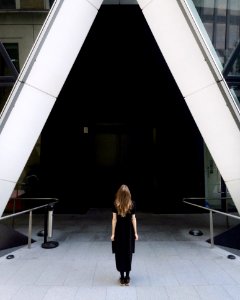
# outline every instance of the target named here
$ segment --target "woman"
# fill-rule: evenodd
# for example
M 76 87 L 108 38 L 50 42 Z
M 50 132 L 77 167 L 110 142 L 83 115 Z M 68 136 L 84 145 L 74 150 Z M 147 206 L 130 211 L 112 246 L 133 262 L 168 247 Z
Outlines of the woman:
M 129 276 L 131 269 L 132 255 L 135 251 L 135 240 L 138 240 L 137 227 L 137 223 L 135 213 L 135 204 L 132 200 L 130 191 L 127 185 L 121 185 L 116 194 L 114 203 L 112 211 L 112 234 L 111 238 L 112 242 L 112 252 L 115 253 L 116 268 L 120 273 L 120 285 L 129 285 L 130 281 L 130 276 Z

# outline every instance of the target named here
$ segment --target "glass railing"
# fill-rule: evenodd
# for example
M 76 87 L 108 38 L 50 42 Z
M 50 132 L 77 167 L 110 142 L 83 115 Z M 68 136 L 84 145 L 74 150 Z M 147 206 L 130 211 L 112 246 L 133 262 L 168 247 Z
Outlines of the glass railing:
M 235 99 L 236 99 L 240 102 L 240 0 L 189 0 L 189 4 L 193 3 L 200 19 L 210 40 L 215 52 L 222 67 L 222 71 L 226 81 Z

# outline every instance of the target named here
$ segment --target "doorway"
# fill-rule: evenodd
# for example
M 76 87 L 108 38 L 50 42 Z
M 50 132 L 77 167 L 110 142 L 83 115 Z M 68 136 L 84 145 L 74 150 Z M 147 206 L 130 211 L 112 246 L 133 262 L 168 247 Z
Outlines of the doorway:
M 128 183 L 139 210 L 166 213 L 182 212 L 186 209 L 182 205 L 182 197 L 204 196 L 204 171 L 202 138 L 175 82 L 155 41 L 140 9 L 137 5 L 102 5 L 91 29 L 42 132 L 41 161 L 41 175 L 46 192 L 60 199 L 59 211 L 64 212 L 80 212 L 92 207 L 111 207 L 116 189 L 122 183 Z

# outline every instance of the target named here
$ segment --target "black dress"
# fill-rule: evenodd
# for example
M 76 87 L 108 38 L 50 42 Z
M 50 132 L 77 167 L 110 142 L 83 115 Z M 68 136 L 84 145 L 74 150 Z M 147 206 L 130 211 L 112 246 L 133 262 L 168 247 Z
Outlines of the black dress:
M 123 218 L 120 214 L 119 216 L 115 207 L 113 204 L 112 212 L 117 214 L 117 222 L 116 224 L 114 241 L 112 243 L 112 252 L 115 253 L 116 267 L 119 272 L 122 272 L 131 271 L 132 255 L 135 251 L 135 237 L 134 230 L 132 222 L 132 215 L 135 214 L 135 204 L 133 201 L 133 207 L 131 211 L 124 217 Z

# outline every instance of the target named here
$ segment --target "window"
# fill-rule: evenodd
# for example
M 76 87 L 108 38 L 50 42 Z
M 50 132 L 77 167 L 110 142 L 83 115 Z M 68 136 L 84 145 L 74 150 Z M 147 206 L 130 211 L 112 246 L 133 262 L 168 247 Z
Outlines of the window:
M 4 46 L 11 60 L 18 72 L 19 72 L 19 56 L 18 43 L 3 43 Z
M 52 6 L 55 0 L 49 0 L 49 2 L 50 8 Z
M 44 0 L 21 0 L 20 3 L 20 9 L 35 10 L 41 10 L 45 9 Z
M 54 1 L 55 0 L 0 0 L 0 10 L 7 10 L 5 9 L 13 10 L 17 9 L 18 10 L 31 10 L 29 11 L 36 10 L 48 10 L 52 5 Z
M 16 7 L 15 0 L 0 0 L 0 9 L 15 9 Z
M 16 72 L 13 70 L 11 68 L 6 62 L 6 58 L 1 51 L 0 56 L 0 112 L 4 106 L 7 99 L 11 91 L 13 85 L 16 79 Z M 18 44 L 16 43 L 5 43 L 3 45 L 16 69 L 19 71 L 19 61 L 18 48 Z

